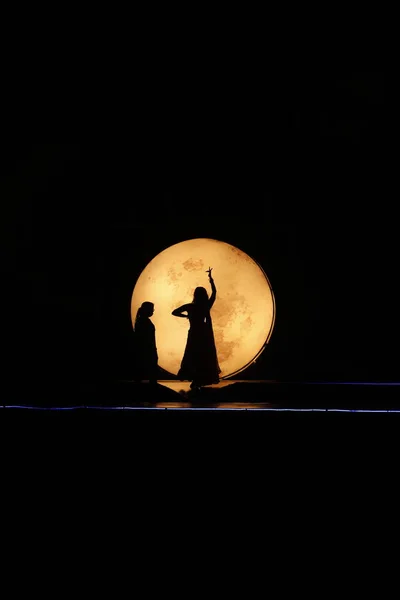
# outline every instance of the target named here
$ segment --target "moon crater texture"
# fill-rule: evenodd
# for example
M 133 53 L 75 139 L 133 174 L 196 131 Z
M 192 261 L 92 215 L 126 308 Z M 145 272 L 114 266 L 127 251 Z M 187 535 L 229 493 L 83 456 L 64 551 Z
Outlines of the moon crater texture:
M 186 319 L 172 317 L 171 312 L 177 307 L 192 300 L 195 287 L 203 285 L 211 295 L 211 289 L 206 271 L 210 267 L 214 268 L 212 273 L 217 290 L 216 300 L 211 310 L 215 340 L 222 378 L 230 377 L 242 371 L 259 356 L 271 336 L 275 320 L 275 303 L 272 288 L 264 271 L 251 257 L 236 247 L 222 241 L 208 238 L 196 238 L 180 242 L 167 248 L 153 258 L 140 275 L 134 288 L 131 300 L 131 318 L 134 325 L 137 310 L 143 301 L 152 301 L 156 307 L 152 319 L 156 329 L 156 339 L 160 366 L 170 374 L 177 375 L 185 348 L 189 323 Z

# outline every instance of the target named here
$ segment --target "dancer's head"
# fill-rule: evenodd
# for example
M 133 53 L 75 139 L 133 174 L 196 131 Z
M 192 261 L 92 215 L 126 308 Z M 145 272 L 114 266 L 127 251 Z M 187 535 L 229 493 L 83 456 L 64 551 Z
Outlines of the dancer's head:
M 193 298 L 193 303 L 203 305 L 207 304 L 208 300 L 208 297 L 207 290 L 203 287 L 200 286 L 195 288 Z
M 150 317 L 153 315 L 154 311 L 154 305 L 152 302 L 146 301 L 142 303 L 142 305 L 138 308 L 136 319 L 146 317 Z

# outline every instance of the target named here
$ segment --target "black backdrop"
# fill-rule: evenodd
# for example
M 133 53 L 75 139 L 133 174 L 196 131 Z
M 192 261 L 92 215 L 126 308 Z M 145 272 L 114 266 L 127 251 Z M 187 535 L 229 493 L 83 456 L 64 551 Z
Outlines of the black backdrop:
M 390 124 L 383 71 L 376 69 L 308 75 L 297 73 L 275 81 L 272 92 L 253 86 L 244 94 L 227 85 L 204 98 L 186 96 L 185 102 L 153 103 L 142 105 L 125 129 L 75 139 L 69 143 L 28 143 L 14 138 L 4 141 L 2 151 L 2 339 L 5 380 L 129 378 L 131 371 L 130 297 L 137 277 L 152 257 L 167 246 L 192 237 L 214 237 L 238 246 L 259 262 L 268 275 L 276 297 L 277 317 L 269 347 L 241 377 L 268 379 L 397 379 L 398 320 L 396 186 L 390 148 Z

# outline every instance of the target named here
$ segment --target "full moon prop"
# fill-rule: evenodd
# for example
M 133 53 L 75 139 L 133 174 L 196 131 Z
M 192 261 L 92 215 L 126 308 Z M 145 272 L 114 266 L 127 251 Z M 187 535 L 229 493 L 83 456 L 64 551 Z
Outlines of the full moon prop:
M 269 341 L 275 321 L 275 304 L 273 292 L 267 277 L 261 267 L 248 255 L 236 247 L 218 240 L 206 238 L 197 238 L 181 242 L 167 248 L 152 259 L 139 276 L 133 291 L 131 302 L 131 319 L 134 326 L 137 310 L 144 301 L 154 302 L 155 308 L 152 318 L 155 327 L 160 367 L 171 374 L 177 374 L 184 353 L 189 325 L 189 320 L 171 316 L 172 311 L 181 305 L 192 301 L 195 287 L 203 285 L 211 295 L 211 288 L 206 271 L 210 266 L 217 290 L 216 300 L 211 310 L 217 353 L 221 371 L 220 377 L 225 378 L 235 375 L 255 361 Z

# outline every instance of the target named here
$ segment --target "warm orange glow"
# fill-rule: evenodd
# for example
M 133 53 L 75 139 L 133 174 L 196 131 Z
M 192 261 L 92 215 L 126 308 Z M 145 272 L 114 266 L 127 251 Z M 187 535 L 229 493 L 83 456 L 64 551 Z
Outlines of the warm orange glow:
M 131 304 L 131 315 L 133 324 L 137 310 L 143 301 L 154 302 L 155 308 L 152 320 L 156 328 L 156 337 L 160 366 L 171 374 L 177 375 L 184 352 L 188 329 L 188 321 L 171 316 L 172 310 L 185 303 L 192 301 L 195 286 L 203 286 L 211 293 L 206 271 L 210 265 L 217 290 L 217 298 L 211 312 L 219 363 L 221 368 L 221 378 L 228 377 L 239 372 L 255 360 L 269 340 L 275 321 L 275 304 L 272 289 L 264 272 L 254 260 L 241 250 L 224 242 L 207 238 L 197 238 L 178 243 L 164 250 L 149 263 L 138 278 L 133 292 Z

